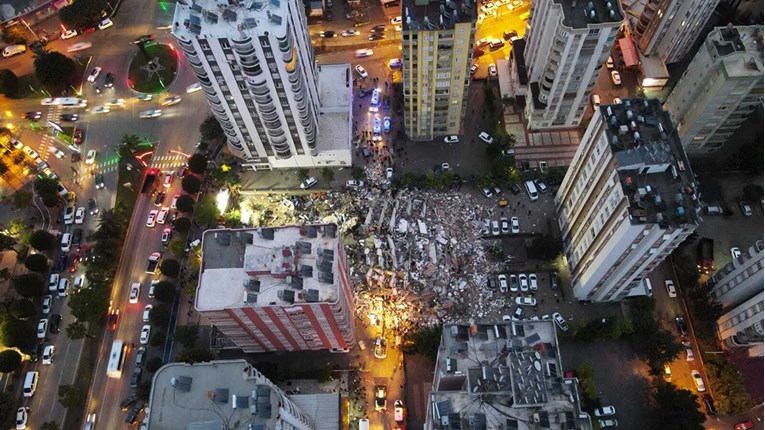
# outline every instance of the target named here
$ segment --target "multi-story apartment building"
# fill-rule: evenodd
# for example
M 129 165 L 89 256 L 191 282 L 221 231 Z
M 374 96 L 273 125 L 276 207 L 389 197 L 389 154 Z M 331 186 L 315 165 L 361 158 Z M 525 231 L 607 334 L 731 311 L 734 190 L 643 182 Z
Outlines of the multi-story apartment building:
M 443 3 L 427 0 L 404 0 L 402 5 L 403 15 L 402 53 L 403 61 L 404 122 L 407 136 L 413 140 L 431 140 L 438 136 L 459 134 L 462 120 L 466 109 L 476 17 L 476 2 L 469 0 L 456 0 Z
M 235 428 L 301 430 L 315 430 L 327 428 L 340 428 L 340 401 L 338 393 L 295 393 L 287 394 L 246 361 L 240 359 L 197 363 L 170 363 L 160 368 L 154 375 L 143 428 L 158 430 L 200 429 L 231 429 Z
M 669 96 L 664 106 L 669 112 L 673 121 L 677 124 L 679 136 L 689 155 L 711 153 L 722 147 L 755 109 L 763 104 L 763 25 L 750 26 L 739 26 L 717 27 L 709 34 Z
M 534 2 L 533 11 L 529 20 L 530 24 L 525 36 L 526 42 L 524 57 L 526 62 L 529 83 L 525 113 L 529 129 L 542 129 L 572 127 L 580 123 L 599 73 L 608 56 L 624 18 L 620 2 L 603 0 L 583 1 L 555 0 L 539 0 Z
M 720 0 L 639 0 L 643 7 L 638 19 L 633 26 L 633 37 L 638 47 L 645 56 L 657 55 L 666 63 L 673 63 L 681 60 L 687 55 L 718 4 Z M 633 4 L 632 8 L 637 7 Z
M 352 295 L 345 252 L 336 224 L 324 224 L 233 230 L 227 229 L 209 230 L 204 233 L 202 241 L 202 258 L 195 308 L 239 348 L 246 352 L 329 350 L 335 352 L 346 352 L 354 342 L 354 320 Z
M 573 430 L 592 430 L 591 417 L 582 411 L 576 377 L 565 376 L 553 320 L 543 321 L 505 321 L 494 324 L 464 324 L 444 325 L 436 363 L 432 388 L 427 398 L 425 430 L 477 429 L 496 430 L 568 429 Z
M 642 280 L 689 235 L 696 229 L 700 221 L 696 182 L 689 163 L 669 117 L 658 101 L 636 98 L 624 100 L 623 104 L 601 106 L 596 110 L 555 198 L 566 258 L 572 274 L 573 293 L 578 300 L 600 301 L 616 301 L 632 295 L 649 294 Z
M 717 320 L 718 334 L 723 345 L 727 348 L 747 348 L 750 356 L 762 356 L 765 330 L 763 319 L 765 315 L 763 311 L 765 306 L 763 292 L 764 280 L 763 275 L 765 248 L 763 241 L 759 240 L 738 258 L 732 261 L 720 269 L 705 282 L 705 286 L 711 290 L 711 296 L 723 306 L 724 314 Z
M 195 0 L 177 3 L 172 31 L 203 89 L 213 113 L 224 130 L 231 152 L 244 160 L 243 166 L 258 170 L 263 169 L 351 165 L 350 147 L 352 79 L 349 64 L 317 66 L 309 35 L 304 4 L 295 0 L 273 1 L 249 0 L 233 0 L 224 4 L 210 0 Z

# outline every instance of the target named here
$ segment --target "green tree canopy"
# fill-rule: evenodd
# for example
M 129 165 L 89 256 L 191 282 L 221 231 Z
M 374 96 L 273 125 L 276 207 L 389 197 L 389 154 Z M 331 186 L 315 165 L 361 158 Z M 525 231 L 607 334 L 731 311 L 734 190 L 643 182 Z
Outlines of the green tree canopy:
M 97 288 L 91 283 L 89 288 L 84 288 L 69 297 L 68 304 L 71 309 L 73 315 L 79 320 L 86 322 L 95 322 L 101 319 L 107 313 L 109 302 L 109 288 Z
M 65 408 L 72 408 L 84 406 L 87 394 L 87 392 L 79 389 L 78 387 L 71 385 L 59 385 L 58 389 L 59 401 Z
M 160 281 L 155 287 L 155 299 L 160 302 L 170 303 L 174 300 L 176 292 L 176 287 L 173 283 L 166 281 Z
M 69 28 L 78 28 L 88 26 L 100 20 L 102 12 L 106 6 L 103 0 L 75 0 L 70 4 L 60 9 L 58 15 L 60 21 Z
M 11 428 L 15 421 L 15 416 L 17 407 L 15 398 L 13 398 L 11 394 L 6 392 L 0 392 L 0 428 L 7 429 Z
M 723 415 L 731 415 L 744 413 L 752 407 L 752 400 L 744 389 L 743 378 L 741 374 L 730 361 L 723 356 L 710 354 L 705 356 L 705 363 L 706 373 L 711 390 L 715 395 L 715 401 L 718 411 Z
M 199 129 L 201 141 L 209 141 L 224 137 L 224 132 L 218 121 L 214 115 L 209 115 L 200 125 Z
M 13 318 L 8 318 L 0 327 L 0 335 L 2 338 L 2 344 L 10 348 L 17 347 L 22 350 L 28 350 L 37 342 L 36 329 L 36 324 L 28 320 L 21 320 Z
M 182 179 L 182 188 L 186 193 L 191 194 L 195 194 L 199 192 L 201 188 L 201 183 L 200 179 L 192 175 L 188 175 Z
M 296 172 L 296 177 L 300 183 L 306 181 L 309 177 L 309 173 L 308 169 L 304 168 L 297 168 L 295 174 Z
M 357 166 L 353 166 L 351 170 L 351 177 L 356 180 L 362 180 L 366 179 L 366 176 L 364 171 L 363 168 Z
M 180 256 L 185 250 L 186 246 L 186 242 L 185 238 L 181 237 L 175 237 L 171 239 L 167 247 L 168 251 L 177 256 Z
M 16 239 L 10 235 L 4 233 L 0 233 L 0 250 L 5 250 L 14 249 L 14 247 L 17 243 Z
M 195 202 L 194 198 L 187 194 L 184 194 L 179 197 L 176 202 L 176 206 L 179 211 L 183 213 L 189 213 L 193 212 L 194 208 Z
M 47 231 L 43 230 L 37 230 L 31 234 L 29 241 L 29 245 L 33 248 L 39 251 L 46 251 L 55 249 L 57 244 L 56 238 L 51 234 Z
M 24 262 L 25 267 L 29 270 L 34 272 L 43 273 L 47 273 L 49 269 L 48 264 L 48 260 L 44 255 L 40 254 L 32 254 L 27 256 Z
M 181 267 L 180 263 L 176 260 L 172 259 L 164 259 L 160 265 L 160 272 L 164 275 L 172 278 L 176 278 L 180 273 Z
M 0 353 L 0 373 L 10 373 L 16 371 L 19 367 L 21 363 L 21 356 L 16 350 L 10 349 L 6 349 Z
M 38 273 L 26 273 L 28 274 L 23 274 L 15 278 L 13 282 L 14 287 L 21 296 L 29 298 L 32 297 L 38 297 L 42 295 L 46 287 L 46 280 Z
M 71 340 L 81 339 L 88 336 L 88 328 L 87 324 L 82 321 L 78 320 L 67 325 L 65 330 L 66 330 L 67 337 Z
M 154 305 L 150 312 L 149 317 L 149 321 L 152 326 L 158 326 L 162 327 L 166 325 L 170 320 L 171 312 L 170 305 L 163 303 L 159 303 Z
M 203 226 L 213 226 L 217 224 L 221 214 L 218 210 L 216 199 L 212 194 L 207 194 L 198 201 L 193 216 L 193 220 L 197 223 Z
M 58 197 L 58 187 L 59 183 L 60 183 L 58 179 L 44 177 L 40 177 L 35 180 L 34 185 L 34 190 L 41 196 L 51 195 L 52 196 Z
M 40 83 L 52 90 L 60 91 L 67 87 L 74 78 L 76 71 L 76 65 L 72 59 L 58 52 L 43 51 L 36 53 L 34 61 L 35 75 Z
M 25 299 L 16 300 L 11 306 L 10 309 L 10 314 L 19 319 L 27 319 L 31 317 L 36 315 L 37 311 L 37 306 L 32 301 Z
M 188 164 L 189 170 L 194 173 L 200 175 L 206 171 L 208 162 L 207 158 L 204 154 L 198 153 L 194 153 L 188 160 Z
M 192 364 L 194 363 L 211 361 L 214 357 L 210 351 L 206 349 L 196 348 L 186 348 L 176 355 L 176 361 L 180 362 L 184 362 Z
M 8 97 L 13 97 L 18 94 L 19 86 L 19 81 L 17 76 L 10 70 L 6 69 L 2 69 L 0 72 L 0 92 Z
M 190 230 L 191 226 L 191 221 L 189 218 L 185 217 L 180 217 L 178 218 L 177 218 L 173 226 L 176 231 L 180 233 L 186 233 Z
M 321 171 L 321 175 L 324 182 L 325 182 L 329 185 L 334 179 L 335 175 L 335 173 L 333 169 L 329 167 L 323 167 Z
M 28 35 L 21 25 L 17 23 L 18 24 L 3 28 L 2 32 L 0 36 L 5 44 L 11 45 L 16 44 L 26 44 L 28 39 Z
M 186 348 L 190 348 L 194 346 L 198 338 L 198 326 L 190 326 L 177 326 L 173 336 L 175 341 L 179 343 Z
M 166 340 L 166 336 L 164 332 L 160 331 L 154 331 L 149 341 L 149 344 L 154 347 L 159 347 L 164 345 Z
M 695 394 L 686 389 L 679 389 L 674 385 L 663 381 L 657 378 L 654 383 L 653 394 L 650 404 L 650 411 L 648 415 L 650 421 L 648 425 L 651 430 L 662 430 L 666 429 L 683 430 L 703 430 L 706 417 L 699 409 Z

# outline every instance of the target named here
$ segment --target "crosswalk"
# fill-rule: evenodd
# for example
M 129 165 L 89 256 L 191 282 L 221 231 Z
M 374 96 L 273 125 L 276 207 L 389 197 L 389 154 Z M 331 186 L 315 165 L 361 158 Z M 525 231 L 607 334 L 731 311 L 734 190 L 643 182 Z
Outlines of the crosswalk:
M 169 155 L 162 155 L 153 157 L 151 161 L 150 166 L 161 170 L 166 169 L 172 169 L 181 167 L 185 165 L 187 161 L 187 157 L 183 155 L 177 154 L 173 154 Z

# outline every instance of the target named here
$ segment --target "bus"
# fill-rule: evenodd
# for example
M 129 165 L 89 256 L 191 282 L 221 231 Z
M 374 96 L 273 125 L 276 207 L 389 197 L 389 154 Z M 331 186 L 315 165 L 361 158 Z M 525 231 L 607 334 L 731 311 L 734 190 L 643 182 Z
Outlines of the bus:
M 123 370 L 124 364 L 128 351 L 128 344 L 122 341 L 114 341 L 110 354 L 107 369 L 107 376 L 111 378 L 120 378 Z

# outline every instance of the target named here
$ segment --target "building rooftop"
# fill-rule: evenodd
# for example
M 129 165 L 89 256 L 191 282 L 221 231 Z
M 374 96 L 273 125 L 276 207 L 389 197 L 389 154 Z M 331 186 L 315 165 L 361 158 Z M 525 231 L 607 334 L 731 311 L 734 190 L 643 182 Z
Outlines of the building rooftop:
M 526 45 L 525 38 L 520 38 L 516 40 L 511 42 L 512 47 L 510 56 L 514 62 L 515 61 L 518 73 L 518 80 L 520 85 L 524 85 L 528 84 L 528 75 L 526 63 L 524 53 Z
M 336 250 L 341 241 L 335 224 L 324 224 L 235 230 L 227 229 L 208 230 L 204 233 L 202 241 L 202 260 L 196 298 L 196 308 L 201 311 L 233 308 L 258 307 L 272 305 L 288 305 L 310 302 L 336 302 L 339 294 L 337 285 L 338 269 Z
M 630 214 L 632 223 L 658 223 L 663 226 L 690 224 L 698 224 L 700 220 L 698 214 L 700 208 L 695 178 L 683 147 L 667 112 L 663 110 L 659 101 L 655 99 L 632 98 L 624 100 L 622 104 L 603 105 L 599 107 L 606 129 L 606 135 L 615 159 L 624 192 L 630 199 Z
M 345 149 L 350 151 L 351 143 L 351 114 L 352 92 L 352 73 L 350 64 L 326 64 L 318 66 L 318 88 L 319 92 L 321 121 L 319 123 L 319 135 L 317 145 L 317 149 L 321 151 Z
M 553 0 L 562 10 L 564 15 L 563 24 L 571 28 L 578 29 L 582 29 L 594 25 L 606 23 L 620 23 L 624 18 L 619 0 Z
M 564 379 L 554 323 L 550 321 L 535 321 L 525 320 L 493 324 L 445 325 L 439 350 L 430 405 L 434 428 L 454 430 L 465 428 L 488 430 L 513 429 L 591 429 L 590 415 L 582 414 L 574 379 Z
M 157 430 L 169 430 L 188 429 L 207 430 L 220 429 L 225 424 L 230 425 L 239 421 L 241 428 L 262 429 L 280 428 L 282 419 L 286 416 L 294 416 L 298 413 L 285 405 L 285 398 L 295 403 L 300 411 L 315 422 L 319 419 L 326 420 L 336 428 L 339 424 L 339 398 L 337 393 L 317 394 L 293 394 L 288 396 L 244 360 L 227 360 L 191 364 L 183 363 L 171 363 L 160 368 L 154 376 L 150 398 L 148 429 Z
M 477 5 L 475 1 L 469 0 L 436 0 L 432 1 L 424 0 L 403 0 L 402 5 L 403 31 L 446 30 L 453 29 L 455 24 L 462 23 L 475 22 L 477 15 Z
M 719 57 L 730 57 L 722 60 L 729 77 L 763 76 L 763 27 L 759 25 L 747 26 L 734 26 L 730 25 L 726 27 L 717 27 L 709 34 L 707 43 L 712 43 Z M 733 54 L 750 54 L 748 55 L 731 55 Z
M 268 32 L 280 37 L 284 37 L 287 31 L 287 22 L 289 15 L 287 5 L 289 0 L 225 0 L 221 1 L 213 0 L 179 0 L 176 6 L 172 32 L 177 37 L 187 40 L 200 35 L 205 36 L 226 37 L 236 40 L 240 40 L 248 36 L 256 37 Z

